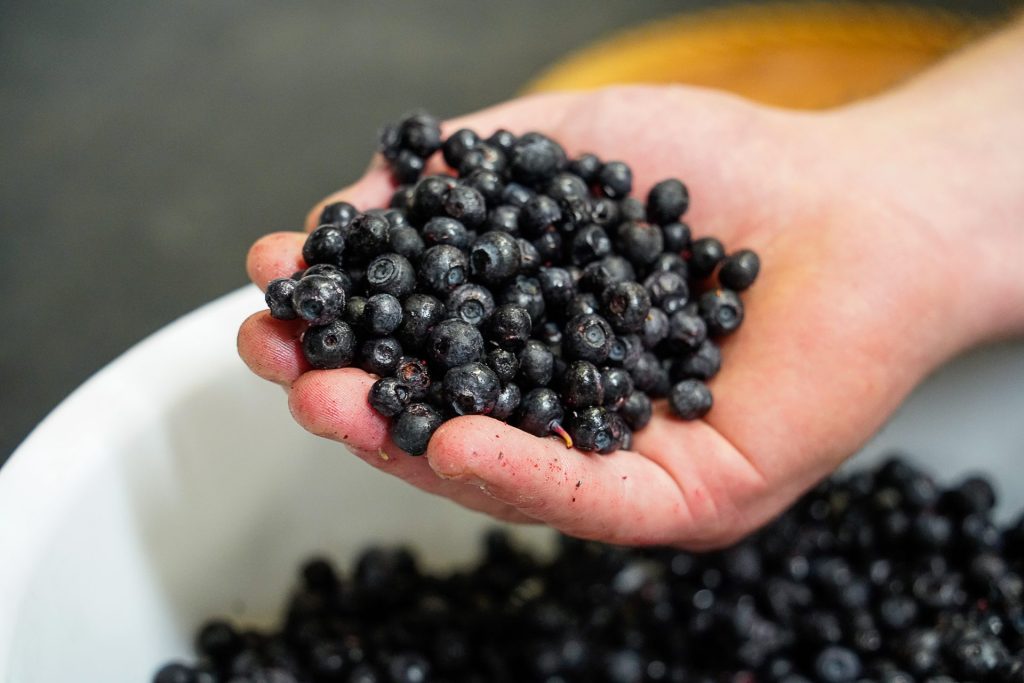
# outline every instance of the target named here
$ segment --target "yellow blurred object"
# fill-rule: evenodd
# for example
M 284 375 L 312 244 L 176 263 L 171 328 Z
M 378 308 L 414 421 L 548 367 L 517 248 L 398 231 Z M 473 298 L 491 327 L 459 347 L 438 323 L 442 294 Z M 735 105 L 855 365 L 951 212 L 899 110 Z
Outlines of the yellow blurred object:
M 994 26 L 991 22 L 931 9 L 882 5 L 808 2 L 759 5 L 742 5 L 689 14 L 630 29 L 577 52 L 555 64 L 528 86 L 527 91 L 587 89 L 618 83 L 682 83 L 723 89 L 770 105 L 807 109 L 826 108 L 875 94 L 907 78 Z

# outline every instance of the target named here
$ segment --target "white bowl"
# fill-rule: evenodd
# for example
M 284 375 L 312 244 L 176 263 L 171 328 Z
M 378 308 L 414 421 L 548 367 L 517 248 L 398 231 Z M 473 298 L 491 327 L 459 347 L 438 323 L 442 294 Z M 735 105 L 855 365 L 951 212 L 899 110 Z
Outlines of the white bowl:
M 145 340 L 97 374 L 60 405 L 26 440 L 0 473 L 0 680 L 22 683 L 65 683 L 69 681 L 146 682 L 159 662 L 189 654 L 192 630 L 206 616 L 226 613 L 256 624 L 272 621 L 285 599 L 299 561 L 318 550 L 345 562 L 365 544 L 405 542 L 415 545 L 428 566 L 465 562 L 475 555 L 479 531 L 491 523 L 485 518 L 413 489 L 369 468 L 336 445 L 308 435 L 291 421 L 281 390 L 252 377 L 235 355 L 235 331 L 245 315 L 264 306 L 258 290 L 246 287 L 205 306 Z M 1003 514 L 1024 507 L 1024 479 L 1018 463 L 1024 452 L 1024 343 L 990 348 L 959 360 L 925 383 L 861 457 L 871 458 L 893 447 L 921 455 L 942 478 L 954 478 L 970 470 L 992 471 L 1003 492 Z M 541 529 L 527 534 L 533 543 L 547 537 Z

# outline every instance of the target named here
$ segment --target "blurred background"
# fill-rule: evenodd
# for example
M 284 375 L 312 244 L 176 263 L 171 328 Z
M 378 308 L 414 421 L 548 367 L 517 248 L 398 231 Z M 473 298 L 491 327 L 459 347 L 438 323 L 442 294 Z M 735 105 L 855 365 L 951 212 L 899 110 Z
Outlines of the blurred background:
M 695 18 L 731 3 L 705 1 L 627 0 L 492 3 L 473 0 L 290 3 L 109 0 L 90 2 L 6 0 L 0 4 L 0 277 L 5 324 L 0 343 L 0 463 L 61 398 L 128 347 L 179 316 L 245 283 L 244 258 L 249 243 L 268 231 L 297 228 L 310 204 L 357 177 L 369 159 L 378 125 L 420 105 L 445 118 L 512 97 L 558 59 L 625 28 L 686 13 Z M 940 53 L 962 28 L 999 20 L 1020 4 L 1007 0 L 912 2 L 918 8 L 945 8 L 944 38 L 912 44 Z M 552 72 L 543 83 L 552 88 L 572 81 L 574 70 Z M 648 49 L 641 33 L 622 49 Z M 740 11 L 763 5 L 746 1 Z M 877 7 L 855 2 L 844 7 Z

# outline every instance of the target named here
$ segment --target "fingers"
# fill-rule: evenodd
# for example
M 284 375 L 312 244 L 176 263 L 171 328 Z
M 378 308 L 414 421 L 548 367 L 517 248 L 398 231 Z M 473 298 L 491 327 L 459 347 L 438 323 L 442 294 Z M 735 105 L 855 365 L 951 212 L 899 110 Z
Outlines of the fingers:
M 237 339 L 238 352 L 242 359 L 257 376 L 287 387 L 305 372 L 311 369 L 301 350 L 300 341 L 305 324 L 300 320 L 283 321 L 272 318 L 267 310 L 252 315 L 244 321 L 240 328 Z
M 296 421 L 304 428 L 318 436 L 341 442 L 365 462 L 427 492 L 447 497 L 465 506 L 507 521 L 522 522 L 533 520 L 485 494 L 475 487 L 462 482 L 441 480 L 433 471 L 425 458 L 411 456 L 400 450 L 388 437 L 388 419 L 376 412 L 367 402 L 367 394 L 375 379 L 363 371 L 353 368 L 307 372 L 297 378 L 292 385 L 289 397 L 289 407 Z
M 473 416 L 447 422 L 434 434 L 427 452 L 428 463 L 441 477 L 477 484 L 495 498 L 514 507 L 533 518 L 571 535 L 621 544 L 675 544 L 695 548 L 711 547 L 732 540 L 731 531 L 737 524 L 733 518 L 722 518 L 711 493 L 699 478 L 678 483 L 661 464 L 633 451 L 621 451 L 605 456 L 566 449 L 559 440 L 538 438 L 511 426 L 486 417 Z M 699 440 L 692 452 L 680 448 L 681 457 L 699 459 L 717 456 L 701 449 Z
M 261 289 L 265 291 L 268 283 L 275 278 L 289 277 L 298 270 L 305 268 L 305 264 L 302 258 L 302 249 L 305 239 L 305 234 L 297 232 L 275 232 L 260 238 L 250 249 L 247 256 L 246 267 L 249 278 Z

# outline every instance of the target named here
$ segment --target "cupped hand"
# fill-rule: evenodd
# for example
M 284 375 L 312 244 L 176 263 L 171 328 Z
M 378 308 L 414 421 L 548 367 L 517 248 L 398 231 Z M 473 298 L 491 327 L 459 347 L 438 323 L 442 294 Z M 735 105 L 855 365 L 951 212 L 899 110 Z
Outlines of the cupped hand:
M 703 420 L 686 422 L 673 418 L 660 400 L 651 423 L 635 435 L 633 449 L 604 456 L 569 450 L 556 438 L 538 438 L 497 420 L 476 415 L 447 421 L 434 435 L 424 458 L 403 454 L 388 438 L 388 421 L 368 406 L 366 395 L 375 378 L 358 369 L 310 370 L 299 349 L 300 323 L 272 319 L 266 311 L 254 314 L 240 327 L 239 353 L 256 374 L 286 387 L 292 416 L 311 433 L 343 443 L 363 460 L 420 488 L 506 520 L 540 522 L 575 536 L 629 544 L 667 543 L 698 549 L 726 545 L 765 522 L 864 443 L 926 372 L 969 341 L 970 332 L 946 329 L 940 314 L 952 241 L 898 201 L 899 188 L 880 187 L 858 161 L 863 143 L 843 116 L 786 112 L 763 108 L 723 94 L 682 87 L 629 87 L 582 94 L 555 94 L 524 98 L 447 123 L 445 133 L 467 126 L 486 136 L 499 127 L 519 133 L 538 129 L 564 144 L 570 155 L 588 152 L 629 163 L 634 171 L 634 194 L 642 198 L 654 182 L 678 176 L 690 189 L 691 207 L 685 218 L 697 236 L 715 235 L 732 251 L 750 247 L 761 255 L 761 277 L 745 295 L 746 320 L 738 332 L 723 342 L 723 370 L 710 382 L 715 406 Z M 260 288 L 301 268 L 302 232 L 269 234 L 254 245 L 247 260 L 250 277 Z M 386 206 L 393 188 L 388 171 L 377 160 L 357 183 L 323 201 L 347 200 L 362 209 Z M 322 204 L 311 211 L 305 229 L 313 229 Z

